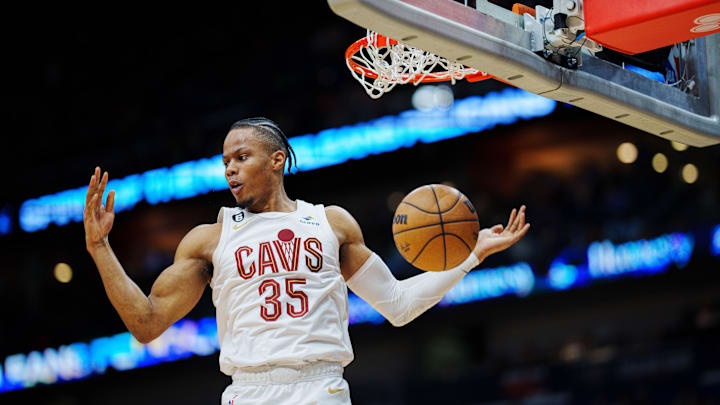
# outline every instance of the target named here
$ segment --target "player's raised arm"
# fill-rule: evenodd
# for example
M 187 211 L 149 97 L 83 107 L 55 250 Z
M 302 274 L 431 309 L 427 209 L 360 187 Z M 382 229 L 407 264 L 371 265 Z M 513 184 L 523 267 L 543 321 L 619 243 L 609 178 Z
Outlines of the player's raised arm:
M 477 243 L 473 251 L 463 263 L 452 269 L 439 272 L 428 272 L 400 281 L 396 280 L 382 259 L 365 246 L 360 227 L 351 215 L 340 207 L 327 207 L 326 213 L 340 244 L 340 261 L 342 273 L 350 289 L 372 306 L 395 326 L 405 325 L 434 305 L 466 274 L 491 254 L 507 249 L 523 237 L 531 225 L 525 223 L 525 205 L 518 210 L 513 209 L 506 227 L 499 225 L 480 231 Z
M 96 264 L 109 299 L 128 329 L 139 342 L 146 343 L 158 336 L 175 322 L 187 314 L 198 302 L 210 277 L 211 258 L 213 250 L 219 236 L 217 225 L 202 225 L 195 228 L 187 234 L 178 247 L 173 264 L 162 272 L 153 285 L 150 296 L 146 296 L 142 291 L 127 275 L 110 247 L 108 236 L 114 222 L 114 191 L 109 191 L 105 207 L 101 201 L 108 179 L 107 172 L 100 177 L 100 169 L 96 168 L 89 185 L 84 213 L 84 223 L 87 249 Z

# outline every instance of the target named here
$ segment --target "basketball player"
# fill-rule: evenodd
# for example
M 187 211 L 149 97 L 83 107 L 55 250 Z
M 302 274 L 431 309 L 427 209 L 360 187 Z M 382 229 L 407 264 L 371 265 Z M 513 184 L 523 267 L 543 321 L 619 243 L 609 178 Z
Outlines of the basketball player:
M 114 219 L 114 190 L 108 193 L 105 206 L 102 201 L 109 174 L 96 168 L 90 180 L 84 215 L 87 248 L 97 266 L 108 297 L 132 335 L 142 343 L 150 342 L 183 317 L 195 306 L 209 283 L 216 308 L 221 371 L 232 377 L 233 383 L 223 392 L 221 404 L 350 404 L 349 387 L 342 375 L 343 368 L 354 359 L 348 332 L 348 304 L 346 284 L 397 327 L 406 324 L 437 303 L 460 279 L 489 255 L 508 248 L 519 240 L 530 227 L 525 222 L 525 207 L 512 211 L 507 226 L 498 225 L 481 231 L 476 245 L 466 261 L 455 268 L 441 272 L 426 272 L 402 281 L 397 281 L 382 260 L 365 246 L 359 224 L 341 207 L 316 205 L 288 198 L 282 182 L 286 163 L 292 165 L 293 152 L 284 134 L 274 122 L 262 117 L 235 122 L 224 141 L 223 158 L 227 183 L 238 207 L 221 209 L 217 223 L 197 226 L 184 237 L 178 246 L 173 263 L 159 275 L 148 296 L 128 277 L 111 249 L 108 238 Z

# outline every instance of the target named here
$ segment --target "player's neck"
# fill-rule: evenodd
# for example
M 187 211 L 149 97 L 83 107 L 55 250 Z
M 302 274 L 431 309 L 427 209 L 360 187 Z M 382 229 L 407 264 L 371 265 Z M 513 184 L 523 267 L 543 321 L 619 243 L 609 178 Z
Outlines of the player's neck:
M 285 192 L 284 187 L 280 186 L 277 190 L 272 193 L 265 201 L 259 201 L 246 209 L 252 213 L 273 212 L 294 212 L 297 208 L 297 202 L 289 198 Z

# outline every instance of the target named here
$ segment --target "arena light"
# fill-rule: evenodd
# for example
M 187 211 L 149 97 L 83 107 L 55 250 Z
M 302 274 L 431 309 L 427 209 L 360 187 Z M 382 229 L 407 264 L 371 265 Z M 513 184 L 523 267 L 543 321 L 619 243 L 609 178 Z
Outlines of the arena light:
M 53 272 L 54 276 L 58 282 L 63 283 L 69 283 L 72 279 L 73 275 L 72 268 L 68 264 L 60 262 L 62 263 L 57 263 L 54 267 Z
M 127 332 L 83 342 L 8 356 L 0 365 L 0 393 L 37 386 L 83 379 L 93 375 L 103 375 L 110 368 L 120 371 L 134 369 L 196 356 L 207 356 L 219 351 L 215 318 L 207 317 L 196 321 L 185 319 L 174 324 L 158 338 L 147 344 L 141 344 Z M 568 264 L 565 259 L 555 259 L 546 277 L 537 276 L 529 264 L 519 263 L 509 266 L 474 271 L 462 279 L 443 299 L 439 305 L 450 306 L 479 301 L 507 295 L 523 297 L 547 287 L 557 290 L 572 289 L 591 284 L 594 280 L 631 275 L 644 276 L 666 271 L 672 263 L 681 268 L 688 262 L 694 247 L 694 237 L 688 233 L 672 233 L 649 240 L 632 241 L 617 245 L 604 241 L 591 244 L 587 252 L 588 263 Z M 385 319 L 367 303 L 353 294 L 349 294 L 349 324 L 381 324 Z M 720 254 L 720 224 L 713 229 L 711 254 Z
M 675 149 L 677 151 L 684 151 L 688 149 L 688 145 L 679 142 L 673 141 L 671 141 L 671 144 L 674 150 Z
M 681 175 L 684 181 L 689 184 L 693 184 L 697 181 L 699 173 L 698 169 L 693 163 L 689 163 L 684 165 L 681 172 Z
M 579 272 L 577 266 L 566 264 L 563 260 L 557 259 L 551 264 L 548 274 L 547 282 L 550 287 L 557 290 L 563 290 L 568 289 L 577 284 L 579 279 L 578 275 Z
M 618 146 L 616 153 L 619 160 L 623 163 L 628 164 L 633 163 L 637 159 L 638 153 L 637 147 L 633 144 L 629 142 L 624 142 Z
M 473 272 L 467 275 L 444 296 L 440 303 L 442 306 L 462 304 L 472 302 L 513 294 L 522 297 L 527 296 L 533 289 L 535 282 L 535 277 L 530 265 L 521 262 L 511 266 L 492 269 L 486 269 Z
M 297 155 L 299 171 L 308 171 L 342 163 L 352 159 L 361 159 L 370 155 L 390 152 L 405 147 L 411 147 L 419 142 L 430 143 L 485 130 L 500 124 L 510 124 L 522 119 L 529 119 L 550 114 L 556 106 L 556 101 L 513 88 L 456 101 L 449 109 L 424 111 L 412 110 L 362 123 L 324 130 L 318 133 L 294 137 L 289 140 Z M 153 204 L 188 198 L 214 191 L 226 189 L 221 156 L 217 156 L 181 163 L 168 168 L 161 168 L 110 181 L 107 188 L 116 190 L 115 208 L 117 212 L 129 210 L 142 201 Z M 61 226 L 82 220 L 86 186 L 72 189 L 28 200 L 23 203 L 19 211 L 19 225 L 25 232 L 32 232 L 44 229 L 52 223 Z
M 694 247 L 694 239 L 691 234 L 673 233 L 650 240 L 633 241 L 617 245 L 609 241 L 595 242 L 591 244 L 587 251 L 588 271 L 591 277 L 596 278 L 611 277 L 631 273 L 652 273 L 663 271 L 673 264 L 681 268 L 685 266 L 689 260 Z
M 49 348 L 42 351 L 33 351 L 28 354 L 16 354 L 7 357 L 3 363 L 4 369 L 0 386 L 0 392 L 10 391 L 27 388 L 40 384 L 51 384 L 83 379 L 93 375 L 103 375 L 109 367 L 119 371 L 134 369 L 182 359 L 195 355 L 206 356 L 214 353 L 218 350 L 217 329 L 215 319 L 207 317 L 198 321 L 182 320 L 172 326 L 158 338 L 146 345 L 140 343 L 127 332 L 95 339 L 88 343 L 80 342 L 56 348 Z
M 9 234 L 12 230 L 12 219 L 10 210 L 7 206 L 0 211 L 0 235 Z
M 425 111 L 435 109 L 449 109 L 452 105 L 454 101 L 453 91 L 449 85 L 425 85 L 417 87 L 411 98 L 412 105 L 416 110 Z
M 652 161 L 652 166 L 655 171 L 659 173 L 664 173 L 668 166 L 668 160 L 666 156 L 661 153 L 657 153 L 653 156 Z

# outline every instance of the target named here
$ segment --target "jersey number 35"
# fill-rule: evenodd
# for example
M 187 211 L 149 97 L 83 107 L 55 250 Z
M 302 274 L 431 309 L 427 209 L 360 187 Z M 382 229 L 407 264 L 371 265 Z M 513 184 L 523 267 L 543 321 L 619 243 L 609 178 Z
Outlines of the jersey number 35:
M 260 316 L 267 321 L 275 321 L 282 315 L 282 304 L 278 299 L 281 294 L 281 287 L 279 283 L 273 279 L 263 280 L 259 287 L 259 293 L 262 297 L 269 289 L 270 295 L 265 298 L 265 305 L 260 307 Z M 285 292 L 290 298 L 296 299 L 300 302 L 295 304 L 286 303 L 286 313 L 293 318 L 299 318 L 305 315 L 308 311 L 308 297 L 304 292 L 296 290 L 296 286 L 305 284 L 307 280 L 300 278 L 285 278 Z

